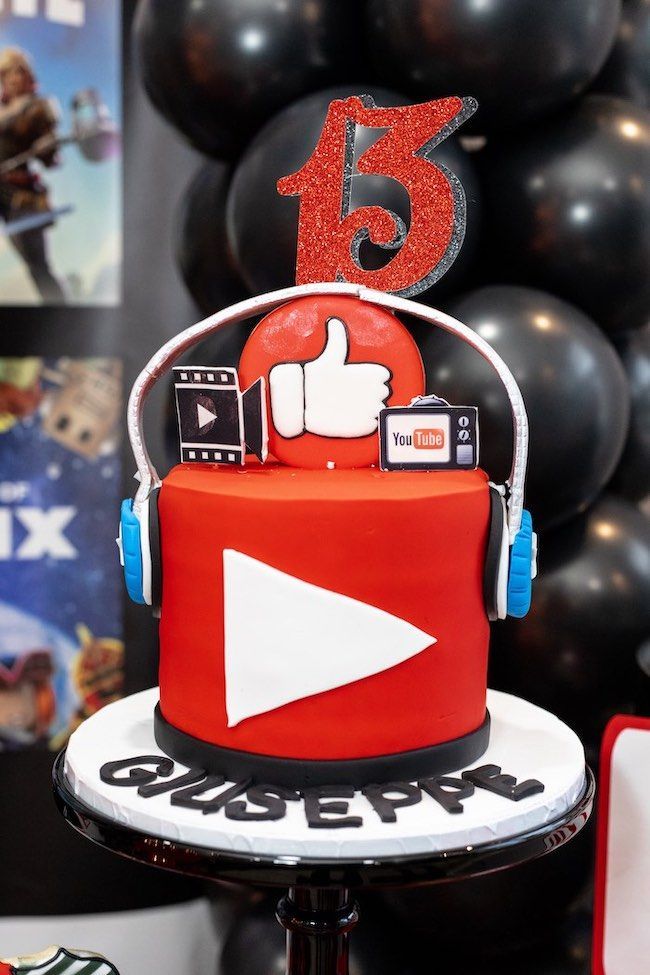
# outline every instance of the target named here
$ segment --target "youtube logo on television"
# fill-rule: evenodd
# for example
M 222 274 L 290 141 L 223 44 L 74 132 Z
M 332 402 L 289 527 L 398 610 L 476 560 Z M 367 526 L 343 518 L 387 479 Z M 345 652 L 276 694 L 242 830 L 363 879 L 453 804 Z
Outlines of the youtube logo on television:
M 476 407 L 452 407 L 433 397 L 422 397 L 408 407 L 388 407 L 379 413 L 380 449 L 380 465 L 383 470 L 470 470 L 478 467 L 478 412 Z M 429 405 L 432 400 L 437 405 Z

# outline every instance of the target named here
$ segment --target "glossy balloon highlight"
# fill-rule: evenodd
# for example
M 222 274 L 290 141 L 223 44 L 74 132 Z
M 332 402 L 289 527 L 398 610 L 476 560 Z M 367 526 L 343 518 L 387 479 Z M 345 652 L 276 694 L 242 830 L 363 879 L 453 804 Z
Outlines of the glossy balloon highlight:
M 625 443 L 629 413 L 629 395 L 625 374 L 615 351 L 597 327 L 578 309 L 546 293 L 523 287 L 493 286 L 476 290 L 446 305 L 444 309 L 469 326 L 493 346 L 509 366 L 522 391 L 530 423 L 529 463 L 525 505 L 531 509 L 536 528 L 545 528 L 563 522 L 588 505 L 609 481 Z M 478 405 L 481 436 L 480 463 L 494 481 L 501 482 L 509 475 L 512 447 L 512 424 L 507 397 L 494 371 L 476 352 L 439 330 L 417 327 L 416 334 L 426 367 L 428 391 L 455 403 Z
M 336 81 L 341 74 L 355 74 L 360 55 L 356 6 L 341 0 L 285 0 L 273 3 L 262 0 L 140 0 L 135 22 L 135 42 L 141 76 L 147 92 L 157 110 L 201 151 L 219 158 L 231 158 L 274 111 L 306 92 Z
M 625 0 L 614 46 L 602 72 L 597 79 L 594 86 L 596 90 L 615 94 L 628 99 L 646 110 L 650 110 L 650 0 Z
M 650 324 L 643 329 L 624 336 L 618 345 L 623 364 L 627 374 L 631 395 L 631 415 L 629 431 L 623 455 L 612 486 L 618 493 L 633 501 L 641 501 L 646 498 L 650 498 Z
M 583 308 L 601 326 L 609 331 L 626 330 L 645 324 L 650 307 L 650 114 L 624 101 L 604 95 L 590 95 L 581 100 L 572 111 L 488 149 L 484 183 L 489 205 L 488 238 L 491 250 L 497 248 L 501 266 L 525 282 L 544 287 Z
M 563 0 L 562 4 L 535 0 L 376 0 L 369 0 L 367 8 L 368 43 L 377 78 L 420 100 L 451 94 L 472 95 L 479 100 L 479 111 L 471 127 L 484 132 L 521 123 L 571 100 L 590 83 L 602 66 L 613 43 L 620 12 L 620 0 Z
M 650 631 L 650 520 L 631 503 L 606 494 L 584 516 L 543 537 L 540 549 L 540 571 L 535 585 L 532 608 L 525 623 L 509 621 L 494 632 L 493 685 L 516 693 L 556 713 L 574 728 L 586 743 L 597 747 L 606 721 L 616 712 L 633 710 L 638 689 L 636 652 Z
M 226 165 L 216 162 L 209 162 L 200 167 L 188 186 L 178 209 L 174 246 L 176 259 L 184 281 L 191 295 L 204 314 L 208 315 L 246 297 L 247 291 L 239 275 L 227 240 L 225 210 L 230 173 Z M 229 326 L 226 332 L 237 331 L 236 327 Z

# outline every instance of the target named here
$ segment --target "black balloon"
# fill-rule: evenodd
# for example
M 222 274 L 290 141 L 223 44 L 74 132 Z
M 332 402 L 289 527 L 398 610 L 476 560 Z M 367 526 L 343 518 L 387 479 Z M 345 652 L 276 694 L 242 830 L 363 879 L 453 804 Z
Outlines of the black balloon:
M 638 648 L 635 657 L 637 666 L 636 673 L 636 693 L 634 699 L 634 712 L 642 717 L 650 718 L 650 638 L 647 638 Z
M 626 98 L 646 109 L 650 109 L 650 0 L 625 0 L 615 43 L 609 58 L 602 72 L 597 79 L 594 87 L 599 91 L 606 91 Z
M 551 710 L 572 726 L 588 745 L 597 746 L 607 719 L 614 713 L 633 709 L 638 691 L 637 650 L 650 631 L 650 520 L 629 502 L 605 495 L 583 516 L 544 536 L 540 548 L 540 572 L 535 584 L 531 613 L 524 622 L 509 621 L 493 631 L 493 685 L 521 695 Z
M 628 378 L 631 394 L 631 416 L 629 432 L 624 452 L 614 478 L 613 487 L 616 492 L 634 501 L 641 501 L 646 498 L 650 498 L 650 324 L 643 329 L 625 336 L 618 346 Z
M 201 151 L 222 158 L 230 158 L 274 111 L 306 92 L 336 81 L 341 74 L 353 78 L 359 69 L 359 44 L 356 6 L 343 0 L 200 0 L 141 0 L 135 22 L 136 47 L 143 84 L 156 108 Z
M 226 164 L 210 162 L 201 166 L 189 185 L 181 202 L 176 222 L 175 245 L 176 260 L 187 287 L 203 314 L 210 315 L 246 297 L 248 293 L 238 274 L 228 245 L 225 224 L 225 205 L 230 173 Z M 254 322 L 247 320 L 241 323 L 229 324 L 190 350 L 185 358 L 194 365 L 237 366 L 244 345 L 252 329 Z M 179 442 L 173 382 L 169 380 L 164 427 L 164 441 L 169 465 L 179 460 Z
M 226 165 L 212 161 L 202 166 L 190 183 L 181 202 L 177 218 L 175 240 L 176 259 L 188 290 L 206 316 L 245 297 L 247 292 L 238 274 L 234 260 L 228 244 L 226 231 L 225 210 L 230 173 Z M 235 329 L 229 327 L 226 334 L 231 335 Z
M 480 969 L 480 975 L 549 975 L 592 975 L 591 958 L 591 947 L 593 931 L 593 919 L 590 911 L 583 908 L 579 911 L 571 909 L 566 918 L 559 924 L 550 929 L 545 928 L 543 944 L 535 945 L 534 949 L 526 948 L 495 960 L 490 964 Z M 468 966 L 467 972 L 461 975 L 479 975 L 475 966 Z M 549 890 L 549 896 L 553 899 L 554 893 Z M 526 903 L 525 893 L 522 901 Z
M 355 94 L 370 94 L 378 106 L 391 107 L 409 103 L 408 99 L 394 92 L 365 85 L 330 88 L 299 100 L 275 116 L 250 144 L 236 169 L 228 200 L 228 234 L 242 276 L 253 293 L 295 284 L 296 245 L 298 220 L 298 197 L 281 197 L 276 188 L 277 179 L 299 170 L 315 149 L 331 100 Z M 463 185 L 467 200 L 467 231 L 463 246 L 451 269 L 430 291 L 438 295 L 443 284 L 447 289 L 461 280 L 472 260 L 478 235 L 480 212 L 479 189 L 472 162 L 456 140 L 451 138 L 442 142 L 430 155 L 433 160 L 444 165 L 457 175 Z M 378 176 L 356 175 L 352 183 L 351 210 L 372 203 L 392 210 L 408 224 L 410 216 L 408 193 L 397 181 Z M 363 267 L 377 267 L 386 262 L 387 251 L 370 245 L 360 251 Z M 370 129 L 357 127 L 356 152 L 361 153 L 377 139 L 377 133 Z
M 643 642 L 636 652 L 637 672 L 637 693 L 635 698 L 636 704 L 636 712 L 644 716 L 650 717 L 650 638 Z
M 479 111 L 472 124 L 479 132 L 513 125 L 568 101 L 588 85 L 602 66 L 613 43 L 620 11 L 620 0 L 564 0 L 560 3 L 536 0 L 369 0 L 367 10 L 368 40 L 377 78 L 420 99 L 452 94 L 473 95 L 479 100 Z
M 600 326 L 612 331 L 639 327 L 648 319 L 650 301 L 650 115 L 631 104 L 607 95 L 588 95 L 574 109 L 511 140 L 504 140 L 486 156 L 486 189 L 490 215 L 487 238 L 492 252 L 496 249 L 502 266 L 528 283 L 544 287 L 575 303 L 591 314 Z
M 569 905 L 580 892 L 588 877 L 591 865 L 591 829 L 587 828 L 571 841 L 551 854 L 507 870 L 454 882 L 407 890 L 385 891 L 379 898 L 395 913 L 405 944 L 413 945 L 418 937 L 443 960 L 450 951 L 454 963 L 450 969 L 463 975 L 520 975 L 539 972 L 534 963 L 546 949 L 556 954 L 554 938 Z M 436 971 L 436 965 L 417 965 L 415 972 Z M 517 960 L 519 965 L 508 966 L 509 956 Z M 539 968 L 545 974 L 554 970 Z M 447 971 L 447 967 L 440 964 L 440 970 Z
M 219 968 L 219 975 L 284 975 L 286 968 L 285 934 L 274 916 L 277 899 L 267 897 L 252 905 L 234 921 L 223 948 Z M 361 913 L 362 920 L 351 936 L 350 943 L 349 975 L 395 975 L 403 970 L 401 963 L 402 946 L 399 932 L 392 932 L 383 913 L 378 915 L 376 909 L 363 907 Z
M 591 502 L 609 480 L 623 449 L 629 417 L 629 396 L 625 375 L 618 357 L 598 328 L 576 308 L 544 292 L 515 286 L 493 286 L 480 289 L 452 302 L 446 309 L 488 341 L 508 364 L 522 390 L 530 425 L 530 448 L 526 500 L 538 528 L 563 522 Z M 427 389 L 455 404 L 478 404 L 481 433 L 481 464 L 494 480 L 503 481 L 509 473 L 512 447 L 512 424 L 507 396 L 495 372 L 480 355 L 459 340 L 428 326 L 416 329 L 427 373 Z

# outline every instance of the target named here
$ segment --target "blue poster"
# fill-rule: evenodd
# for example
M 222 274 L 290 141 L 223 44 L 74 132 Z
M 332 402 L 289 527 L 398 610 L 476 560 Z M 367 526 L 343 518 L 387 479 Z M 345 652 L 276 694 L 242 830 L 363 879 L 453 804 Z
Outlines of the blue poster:
M 0 751 L 32 746 L 59 748 L 83 719 L 120 696 L 123 688 L 122 581 L 115 541 L 121 479 L 119 444 L 119 418 L 121 414 L 121 363 L 114 359 L 72 359 L 0 358 Z
M 119 0 L 7 0 L 0 4 L 0 303 L 5 304 L 48 304 L 115 305 L 120 302 L 122 247 L 121 208 L 121 35 Z

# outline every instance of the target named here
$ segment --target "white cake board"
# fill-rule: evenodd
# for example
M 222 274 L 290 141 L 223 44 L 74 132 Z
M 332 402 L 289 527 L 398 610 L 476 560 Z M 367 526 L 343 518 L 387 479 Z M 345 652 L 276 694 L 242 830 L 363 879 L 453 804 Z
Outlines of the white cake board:
M 225 852 L 314 859 L 411 856 L 469 847 L 510 838 L 540 828 L 566 814 L 578 801 L 585 790 L 585 755 L 577 735 L 552 714 L 521 699 L 496 691 L 489 691 L 487 703 L 492 720 L 489 749 L 471 768 L 494 763 L 519 780 L 534 778 L 544 783 L 545 791 L 516 802 L 479 788 L 464 802 L 464 813 L 451 815 L 426 793 L 418 804 L 397 809 L 397 822 L 383 824 L 367 799 L 359 792 L 349 802 L 349 814 L 364 818 L 360 828 L 314 829 L 308 826 L 302 801 L 287 803 L 287 815 L 279 821 L 237 822 L 227 819 L 223 811 L 203 816 L 201 811 L 170 805 L 169 793 L 149 798 L 140 797 L 134 787 L 118 787 L 101 781 L 99 771 L 103 763 L 145 755 L 163 755 L 153 736 L 153 712 L 159 696 L 155 687 L 106 706 L 82 724 L 72 736 L 66 751 L 64 773 L 69 789 L 84 804 L 110 820 L 150 835 Z M 226 785 L 200 796 L 205 799 L 226 789 Z M 188 769 L 176 763 L 173 774 L 174 778 Z M 460 776 L 461 769 L 448 775 Z

